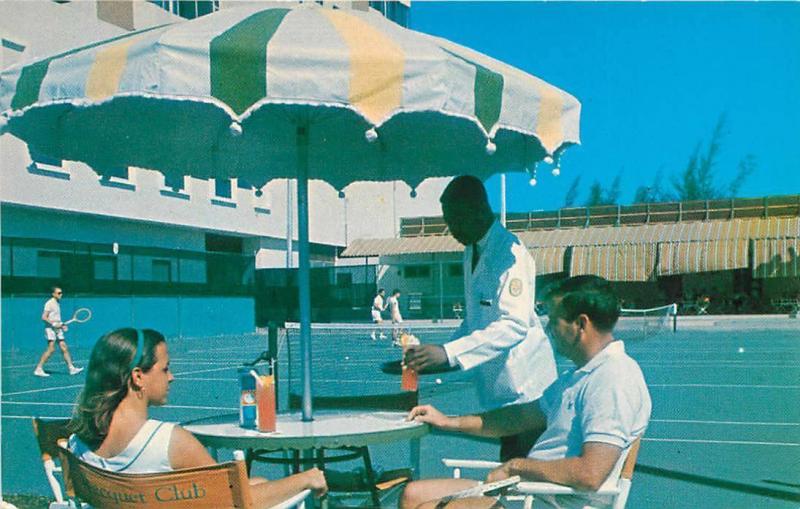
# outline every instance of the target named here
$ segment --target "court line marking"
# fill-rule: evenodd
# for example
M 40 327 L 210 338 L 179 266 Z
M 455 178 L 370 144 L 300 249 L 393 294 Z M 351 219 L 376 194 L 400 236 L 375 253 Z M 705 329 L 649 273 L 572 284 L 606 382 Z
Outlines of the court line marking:
M 212 368 L 200 370 L 196 370 L 177 373 L 172 374 L 177 378 L 182 375 L 196 374 L 201 373 L 219 371 L 239 368 L 237 365 L 228 365 L 228 366 L 216 368 Z
M 221 407 L 197 405 L 168 405 L 170 404 L 158 407 L 163 409 L 170 408 L 204 410 L 227 411 L 238 411 L 238 407 Z M 7 401 L 3 400 L 1 404 L 8 405 L 42 406 L 71 407 L 75 406 L 75 403 L 59 402 L 37 402 Z
M 728 421 L 706 420 L 676 419 L 651 419 L 650 422 L 671 423 L 698 424 L 730 425 L 742 425 L 765 426 L 800 426 L 800 423 L 792 422 L 774 422 L 752 421 Z
M 34 389 L 22 391 L 11 392 L 3 393 L 2 396 L 4 397 L 24 394 L 28 394 L 70 389 L 79 387 L 83 387 L 84 384 L 76 384 L 74 385 L 63 386 L 44 388 Z
M 685 439 L 673 438 L 663 438 L 645 437 L 641 440 L 648 442 L 688 443 L 709 444 L 738 445 L 750 445 L 771 446 L 794 447 L 800 447 L 800 443 L 782 442 L 770 442 L 748 441 L 726 440 Z
M 3 397 L 25 394 L 31 394 L 45 392 L 62 390 L 74 388 L 83 387 L 84 383 L 71 385 L 35 389 L 11 392 L 7 392 L 2 394 Z M 173 374 L 176 378 L 181 375 L 195 374 L 200 373 L 217 371 L 221 371 L 237 367 L 236 365 L 224 367 L 189 371 Z
M 650 387 L 676 387 L 699 388 L 755 388 L 778 389 L 800 389 L 800 385 L 768 385 L 746 384 L 671 384 L 646 384 Z
M 769 446 L 796 447 L 800 447 L 800 443 L 774 442 L 747 441 L 725 440 L 680 439 L 678 438 L 665 438 L 645 437 L 642 439 L 646 442 L 679 443 L 693 443 L 704 444 L 727 445 L 746 445 Z M 161 408 L 182 408 L 199 409 L 216 410 L 235 411 L 235 408 L 221 407 L 189 406 L 170 406 L 168 405 Z M 2 415 L 2 418 L 15 419 L 32 419 L 34 416 L 6 415 Z M 39 416 L 40 418 L 57 419 L 69 418 L 70 417 L 51 416 L 45 417 Z M 53 404 L 56 405 L 67 405 L 65 404 Z
M 800 426 L 800 423 L 772 422 L 723 421 L 692 420 L 682 419 L 651 419 L 651 422 L 701 424 L 728 425 L 749 425 L 772 426 Z M 237 411 L 237 407 L 223 407 L 196 405 L 172 405 L 168 404 L 160 407 L 161 408 L 200 409 L 210 410 Z M 74 406 L 74 403 L 58 402 L 4 401 L 3 399 L 2 404 L 32 405 L 51 406 Z M 717 443 L 717 441 L 702 441 L 701 442 Z M 720 443 L 735 443 L 726 441 L 718 441 Z M 668 439 L 653 439 L 663 441 Z M 669 439 L 674 441 L 679 439 Z M 745 442 L 748 443 L 757 443 L 755 442 Z M 799 446 L 800 444 L 793 444 Z

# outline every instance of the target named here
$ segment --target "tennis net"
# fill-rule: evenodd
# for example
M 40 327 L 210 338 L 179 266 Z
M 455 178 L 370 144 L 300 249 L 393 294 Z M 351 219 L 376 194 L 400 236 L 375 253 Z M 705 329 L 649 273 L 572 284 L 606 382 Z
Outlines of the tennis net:
M 658 335 L 667 332 L 675 332 L 677 329 L 677 304 L 673 303 L 668 305 L 645 309 L 621 309 L 620 319 L 616 328 L 618 335 L 624 339 L 644 339 Z
M 387 321 L 380 325 L 360 323 L 313 323 L 311 327 L 311 347 L 313 392 L 315 396 L 362 396 L 366 394 L 389 394 L 399 391 L 401 377 L 380 370 L 385 362 L 399 361 L 403 350 L 393 341 L 402 333 L 411 333 L 425 344 L 442 344 L 450 340 L 459 322 L 454 321 L 442 323 L 420 322 L 403 323 L 395 326 Z M 302 393 L 302 357 L 300 341 L 300 326 L 296 323 L 288 323 L 280 331 L 279 343 L 286 344 L 278 358 L 285 385 L 291 393 L 298 394 Z M 420 391 L 426 385 L 435 384 L 436 377 L 452 377 L 452 373 L 427 377 L 420 382 Z

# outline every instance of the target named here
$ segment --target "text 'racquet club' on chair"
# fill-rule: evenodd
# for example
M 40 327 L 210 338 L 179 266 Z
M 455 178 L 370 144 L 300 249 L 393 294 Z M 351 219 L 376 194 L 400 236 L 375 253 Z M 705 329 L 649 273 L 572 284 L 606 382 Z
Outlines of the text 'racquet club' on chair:
M 59 447 L 67 495 L 75 502 L 74 507 L 82 507 L 84 503 L 96 509 L 138 509 L 144 507 L 157 507 L 163 509 L 261 509 L 253 500 L 241 450 L 236 455 L 241 459 L 215 465 L 150 474 L 130 474 L 113 472 L 101 469 L 82 461 L 65 448 L 67 441 L 61 441 Z M 310 495 L 310 490 L 305 490 L 289 499 L 270 508 L 275 509 L 305 508 L 305 499 Z
M 640 447 L 641 437 L 635 439 L 622 454 L 626 454 L 616 486 L 604 487 L 597 491 L 589 492 L 578 490 L 567 486 L 546 482 L 521 482 L 507 495 L 508 500 L 519 499 L 524 500 L 524 509 L 530 509 L 534 507 L 536 497 L 549 496 L 590 494 L 604 496 L 608 496 L 610 500 L 608 509 L 624 509 L 631 489 L 632 478 Z M 462 469 L 490 470 L 500 466 L 500 462 L 472 460 L 450 459 L 442 459 L 444 465 L 453 469 L 453 477 L 460 478 Z

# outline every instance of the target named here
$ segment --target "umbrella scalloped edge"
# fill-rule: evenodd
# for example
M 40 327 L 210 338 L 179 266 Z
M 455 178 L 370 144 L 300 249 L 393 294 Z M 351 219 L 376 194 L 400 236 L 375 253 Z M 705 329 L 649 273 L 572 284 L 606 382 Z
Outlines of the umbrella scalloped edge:
M 42 103 L 35 103 L 18 110 L 8 110 L 0 114 L 0 136 L 10 130 L 8 125 L 11 120 L 23 116 L 28 111 L 55 105 L 67 104 L 78 107 L 94 107 L 109 103 L 118 98 L 131 97 L 180 102 L 184 101 L 210 104 L 225 112 L 231 119 L 231 130 L 236 135 L 241 134 L 241 124 L 264 106 L 276 104 L 347 109 L 361 117 L 370 128 L 365 131 L 365 136 L 371 142 L 375 140 L 379 129 L 397 115 L 407 113 L 433 112 L 470 122 L 482 133 L 487 143 L 487 153 L 492 154 L 495 147 L 493 141 L 499 130 L 515 132 L 536 139 L 543 147 L 547 155 L 551 156 L 571 145 L 581 143 L 576 139 L 563 139 L 557 147 L 544 147 L 541 139 L 532 131 L 513 126 L 497 123 L 488 132 L 477 119 L 469 115 L 437 109 L 413 110 L 402 108 L 394 109 L 375 125 L 353 105 L 334 102 L 313 101 L 298 99 L 278 99 L 264 98 L 255 103 L 239 116 L 229 105 L 213 97 L 186 96 L 159 94 L 144 92 L 129 92 L 116 94 L 100 101 L 94 101 L 83 98 L 55 99 Z

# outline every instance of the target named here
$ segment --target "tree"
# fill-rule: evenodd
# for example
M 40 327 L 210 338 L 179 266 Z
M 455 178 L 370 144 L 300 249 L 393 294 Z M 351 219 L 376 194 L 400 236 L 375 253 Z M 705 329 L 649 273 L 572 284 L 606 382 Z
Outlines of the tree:
M 662 201 L 669 201 L 670 198 L 667 195 L 662 189 L 663 170 L 659 169 L 655 175 L 652 184 L 648 186 L 643 185 L 638 187 L 635 193 L 634 203 L 650 203 Z
M 573 180 L 566 194 L 564 199 L 564 203 L 563 208 L 569 208 L 575 205 L 579 191 L 579 188 L 581 177 L 579 174 Z
M 715 169 L 722 142 L 725 136 L 726 116 L 722 113 L 716 124 L 706 151 L 702 153 L 702 143 L 698 144 L 690 157 L 684 170 L 677 176 L 672 178 L 672 182 L 675 194 L 671 199 L 682 201 L 691 200 L 705 200 L 732 197 L 736 196 L 746 180 L 758 167 L 754 156 L 750 155 L 745 156 L 738 164 L 737 174 L 727 187 L 719 183 L 715 174 Z
M 584 205 L 587 207 L 602 205 L 613 205 L 618 203 L 620 191 L 622 175 L 621 170 L 615 177 L 608 189 L 605 189 L 598 179 L 594 181 L 589 190 L 589 195 Z
M 585 207 L 591 207 L 593 206 L 602 205 L 603 203 L 604 192 L 601 183 L 596 179 L 592 184 L 589 190 L 589 195 L 585 203 Z
M 606 192 L 603 200 L 603 204 L 610 205 L 619 203 L 620 186 L 621 188 L 622 171 L 620 171 L 615 177 L 611 184 L 609 188 Z
M 739 162 L 737 174 L 736 175 L 729 185 L 728 192 L 729 197 L 736 197 L 745 181 L 756 169 L 756 159 L 752 154 L 748 154 Z

